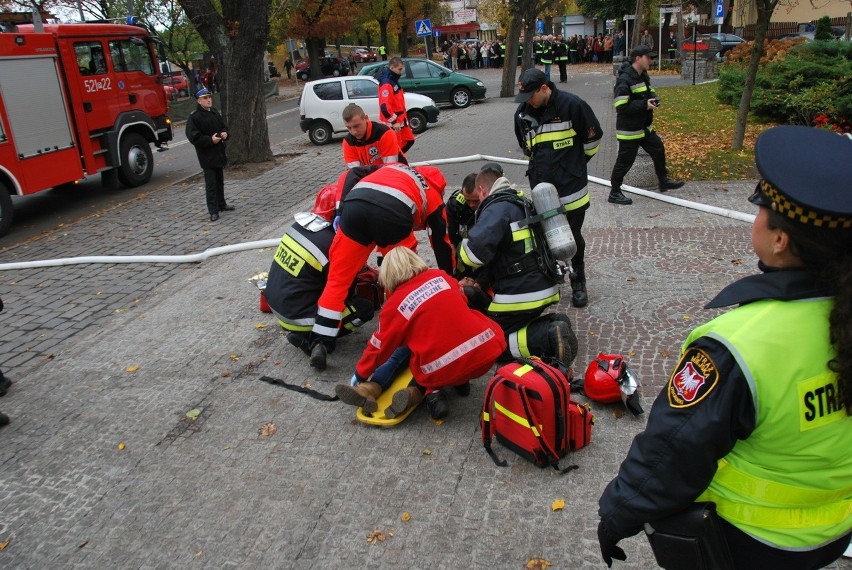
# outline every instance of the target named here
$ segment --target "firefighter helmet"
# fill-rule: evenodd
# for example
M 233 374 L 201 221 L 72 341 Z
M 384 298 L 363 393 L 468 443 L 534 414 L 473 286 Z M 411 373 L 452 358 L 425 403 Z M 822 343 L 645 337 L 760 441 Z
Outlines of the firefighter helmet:
M 318 215 L 330 222 L 333 220 L 335 211 L 337 184 L 329 184 L 321 189 L 317 195 L 312 212 L 313 213 Z
M 447 184 L 445 177 L 437 167 L 427 165 L 414 167 L 414 170 L 424 177 L 430 187 L 442 195 Z
M 597 358 L 590 363 L 586 370 L 583 391 L 592 400 L 603 403 L 613 403 L 621 400 L 622 394 L 619 383 L 619 378 L 626 373 L 626 365 L 622 355 L 616 354 L 611 355 L 600 353 Z

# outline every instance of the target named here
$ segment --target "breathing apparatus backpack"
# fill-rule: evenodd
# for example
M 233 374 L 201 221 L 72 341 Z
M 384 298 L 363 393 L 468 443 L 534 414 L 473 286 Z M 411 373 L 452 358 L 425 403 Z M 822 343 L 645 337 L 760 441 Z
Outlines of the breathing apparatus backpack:
M 533 251 L 524 255 L 524 259 L 530 255 L 534 256 L 536 266 L 556 283 L 563 283 L 570 261 L 577 249 L 570 227 L 564 215 L 567 206 L 559 204 L 558 193 L 553 185 L 542 183 L 533 188 L 533 200 L 527 199 L 522 191 L 503 192 L 493 195 L 492 202 L 508 201 L 524 208 L 525 217 L 521 220 L 512 223 L 512 230 L 529 228 L 533 235 Z M 522 258 L 517 261 L 523 265 Z

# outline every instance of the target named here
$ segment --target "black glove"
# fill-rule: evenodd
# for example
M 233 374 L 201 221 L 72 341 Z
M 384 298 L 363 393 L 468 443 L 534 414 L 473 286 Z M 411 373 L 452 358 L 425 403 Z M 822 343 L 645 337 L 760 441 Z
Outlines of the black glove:
M 606 566 L 611 567 L 613 559 L 625 561 L 627 557 L 624 551 L 617 545 L 618 541 L 612 539 L 606 530 L 606 529 L 602 520 L 599 524 L 597 534 L 603 560 L 608 565 Z

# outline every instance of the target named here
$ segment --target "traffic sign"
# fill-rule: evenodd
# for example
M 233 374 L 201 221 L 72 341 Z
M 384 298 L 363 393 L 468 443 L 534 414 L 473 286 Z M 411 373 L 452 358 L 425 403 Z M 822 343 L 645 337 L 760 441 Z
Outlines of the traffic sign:
M 433 31 L 434 37 L 441 37 L 441 33 L 440 29 L 436 29 Z
M 417 37 L 428 37 L 432 35 L 432 30 L 431 21 L 428 19 L 424 19 L 422 20 L 415 20 L 415 28 Z
M 723 0 L 716 0 L 714 11 L 714 18 L 724 18 L 724 7 Z
M 634 20 L 636 19 L 636 15 L 630 15 L 626 14 L 623 18 L 625 20 Z
M 543 20 L 539 19 L 536 20 L 535 33 L 539 35 L 540 35 L 544 33 L 544 24 Z

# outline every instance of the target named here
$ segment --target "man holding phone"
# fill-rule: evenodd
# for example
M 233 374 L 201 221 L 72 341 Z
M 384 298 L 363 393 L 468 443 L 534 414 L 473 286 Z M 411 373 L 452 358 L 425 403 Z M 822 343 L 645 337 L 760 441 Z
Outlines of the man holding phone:
M 652 128 L 653 110 L 659 107 L 661 101 L 650 84 L 650 79 L 647 72 L 651 65 L 651 48 L 641 45 L 632 50 L 627 61 L 621 67 L 614 88 L 614 105 L 617 112 L 616 127 L 616 134 L 619 144 L 618 154 L 611 176 L 611 189 L 608 199 L 610 203 L 621 205 L 631 205 L 633 200 L 624 195 L 621 189 L 622 182 L 632 166 L 640 147 L 644 149 L 653 160 L 655 171 L 659 179 L 659 188 L 661 192 L 683 187 L 684 181 L 669 179 L 666 165 L 664 142 Z
M 223 211 L 233 211 L 235 207 L 227 204 L 224 195 L 224 178 L 223 169 L 227 165 L 226 144 L 228 137 L 227 127 L 219 111 L 213 107 L 212 93 L 205 88 L 201 88 L 196 94 L 198 106 L 189 116 L 186 123 L 186 138 L 195 148 L 198 159 L 204 173 L 207 206 L 211 223 L 219 220 L 219 213 Z

